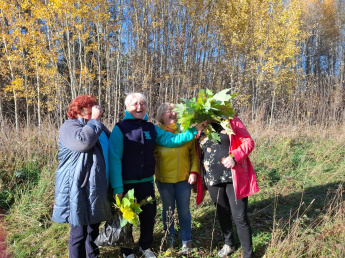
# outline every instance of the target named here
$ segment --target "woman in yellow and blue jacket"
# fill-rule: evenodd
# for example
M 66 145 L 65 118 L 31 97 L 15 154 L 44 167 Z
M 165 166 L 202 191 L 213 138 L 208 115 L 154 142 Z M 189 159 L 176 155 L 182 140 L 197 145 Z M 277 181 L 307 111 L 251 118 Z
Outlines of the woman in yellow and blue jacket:
M 174 219 L 175 203 L 176 203 L 180 227 L 180 234 L 182 242 L 182 253 L 186 255 L 191 245 L 191 218 L 190 207 L 191 185 L 196 183 L 199 172 L 199 161 L 195 146 L 195 141 L 194 139 L 178 147 L 171 148 L 155 145 L 154 154 L 156 160 L 155 169 L 156 184 L 162 200 L 163 208 L 162 214 L 164 229 L 168 231 L 167 237 L 168 247 L 172 249 L 174 242 L 174 237 L 175 233 L 174 224 Z M 178 133 L 176 124 L 177 118 L 176 113 L 173 111 L 174 105 L 170 103 L 164 103 L 157 109 L 157 120 L 161 123 L 160 128 L 173 133 Z

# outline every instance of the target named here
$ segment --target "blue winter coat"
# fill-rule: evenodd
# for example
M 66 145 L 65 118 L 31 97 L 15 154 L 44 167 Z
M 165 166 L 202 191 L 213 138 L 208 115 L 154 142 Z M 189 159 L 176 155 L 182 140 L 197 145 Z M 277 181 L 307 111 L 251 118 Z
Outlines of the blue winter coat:
M 55 191 L 55 201 L 52 220 L 59 223 L 69 223 L 75 226 L 80 226 L 94 224 L 108 220 L 112 217 L 111 212 L 110 205 L 107 198 L 107 186 L 106 167 L 101 145 L 98 140 L 103 130 L 107 135 L 109 132 L 104 125 L 96 120 L 91 119 L 86 123 L 82 117 L 81 119 L 69 119 L 61 126 L 59 134 L 59 165 L 56 172 Z

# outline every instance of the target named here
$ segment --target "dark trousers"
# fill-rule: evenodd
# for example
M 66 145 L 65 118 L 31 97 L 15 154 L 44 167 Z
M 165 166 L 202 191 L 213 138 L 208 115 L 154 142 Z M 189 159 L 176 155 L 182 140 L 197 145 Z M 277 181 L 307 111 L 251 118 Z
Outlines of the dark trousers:
M 134 189 L 134 195 L 138 203 L 147 198 L 151 196 L 154 201 L 150 204 L 146 204 L 141 206 L 142 212 L 139 214 L 140 230 L 139 246 L 144 250 L 150 248 L 153 242 L 153 233 L 155 221 L 156 211 L 156 206 L 154 184 L 153 180 L 148 182 L 139 183 L 131 184 L 124 184 L 124 194 L 128 192 L 129 190 Z M 133 250 L 128 248 L 121 248 L 121 253 L 127 256 L 133 253 Z
M 95 224 L 82 226 L 75 226 L 71 225 L 69 244 L 69 257 L 72 258 L 86 258 L 84 257 L 90 258 L 99 257 L 99 251 L 98 247 L 94 242 L 97 237 L 98 237 L 99 233 L 99 227 L 100 223 Z
M 234 237 L 232 231 L 232 223 L 231 216 L 236 224 L 237 233 L 243 249 L 243 258 L 253 257 L 252 238 L 251 228 L 247 214 L 248 202 L 248 198 L 243 198 L 236 201 L 233 184 L 231 183 L 225 183 L 212 186 L 207 186 L 212 200 L 216 205 L 217 214 L 220 225 L 224 238 L 225 244 L 231 246 L 235 245 L 234 241 Z

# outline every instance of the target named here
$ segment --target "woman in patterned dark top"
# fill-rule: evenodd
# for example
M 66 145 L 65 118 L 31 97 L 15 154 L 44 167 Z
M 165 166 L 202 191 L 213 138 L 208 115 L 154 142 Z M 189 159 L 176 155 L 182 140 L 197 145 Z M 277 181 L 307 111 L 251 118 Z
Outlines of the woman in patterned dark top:
M 211 123 L 211 125 L 220 136 L 220 141 L 215 142 L 208 139 L 202 132 L 199 138 L 199 144 L 201 151 L 201 162 L 204 168 L 204 179 L 212 199 L 216 206 L 218 218 L 224 239 L 225 244 L 218 254 L 221 257 L 225 257 L 235 251 L 235 245 L 232 230 L 232 217 L 235 223 L 243 251 L 243 257 L 253 257 L 252 239 L 250 226 L 247 214 L 248 202 L 248 196 L 258 191 L 258 188 L 254 171 L 248 156 L 254 148 L 254 143 L 250 135 L 244 125 L 235 115 L 229 122 L 234 134 L 228 135 L 221 125 L 216 123 Z

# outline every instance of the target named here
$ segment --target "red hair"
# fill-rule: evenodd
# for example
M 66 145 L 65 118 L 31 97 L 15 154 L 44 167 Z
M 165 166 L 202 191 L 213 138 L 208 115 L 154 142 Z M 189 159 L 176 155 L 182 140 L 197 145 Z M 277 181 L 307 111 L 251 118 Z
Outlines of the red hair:
M 92 107 L 98 103 L 96 98 L 94 96 L 90 95 L 82 95 L 77 97 L 72 100 L 68 109 L 67 114 L 68 118 L 72 119 L 77 118 L 77 114 L 78 116 L 81 112 L 83 108 L 87 108 Z

